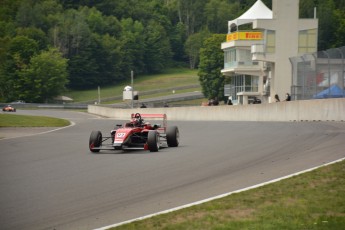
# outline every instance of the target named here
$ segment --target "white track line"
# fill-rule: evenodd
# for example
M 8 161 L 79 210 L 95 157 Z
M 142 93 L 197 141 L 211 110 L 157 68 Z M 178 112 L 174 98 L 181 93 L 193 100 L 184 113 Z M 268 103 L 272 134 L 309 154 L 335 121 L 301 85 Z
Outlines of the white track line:
M 288 178 L 312 171 L 319 168 L 339 162 L 345 160 L 345 158 L 342 158 L 335 161 L 330 162 L 322 165 L 305 170 L 272 180 L 262 183 L 245 188 L 230 192 L 219 195 L 202 200 L 187 204 L 170 209 L 154 213 L 140 217 L 132 219 L 122 222 L 95 229 L 93 230 L 104 230 L 115 227 L 133 222 L 142 220 L 153 217 L 159 215 L 168 213 L 176 211 L 182 209 L 197 205 L 228 196 L 232 194 L 241 192 L 256 188 L 261 187 L 265 185 L 277 182 Z
M 23 137 L 32 136 L 44 134 L 56 131 L 67 128 L 74 126 L 75 124 L 74 122 L 70 121 L 70 125 L 54 129 L 38 133 L 27 134 L 25 135 L 13 137 L 3 138 L 0 139 L 0 141 L 2 140 L 6 140 L 11 139 Z

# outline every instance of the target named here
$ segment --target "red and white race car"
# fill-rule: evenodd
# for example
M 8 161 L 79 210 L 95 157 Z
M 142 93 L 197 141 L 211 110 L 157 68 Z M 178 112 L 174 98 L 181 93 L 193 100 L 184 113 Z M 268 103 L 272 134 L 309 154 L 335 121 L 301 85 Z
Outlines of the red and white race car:
M 6 105 L 8 106 L 3 107 L 2 111 L 7 112 L 16 112 L 16 109 L 10 105 Z
M 92 131 L 89 140 L 89 148 L 91 152 L 98 152 L 101 150 L 148 150 L 152 152 L 157 152 L 160 148 L 167 147 L 177 147 L 179 144 L 179 130 L 177 126 L 167 126 L 167 118 L 166 114 L 144 114 L 136 113 L 131 115 L 131 121 L 122 125 L 118 125 L 110 132 L 110 136 L 103 137 L 101 131 Z M 160 124 L 152 124 L 144 121 L 144 118 L 155 120 L 159 119 L 163 122 Z M 108 140 L 110 143 L 106 144 L 104 143 Z

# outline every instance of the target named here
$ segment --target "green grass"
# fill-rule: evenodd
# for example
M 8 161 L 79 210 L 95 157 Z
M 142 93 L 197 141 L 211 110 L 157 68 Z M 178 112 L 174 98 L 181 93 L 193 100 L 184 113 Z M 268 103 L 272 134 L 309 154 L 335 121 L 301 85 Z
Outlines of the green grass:
M 0 127 L 61 127 L 69 125 L 70 123 L 69 121 L 62 119 L 43 116 L 34 116 L 24 115 L 4 114 L 0 114 Z
M 148 91 L 156 89 L 164 89 L 181 86 L 199 84 L 199 82 L 197 74 L 197 70 L 184 69 L 180 68 L 178 69 L 171 69 L 162 74 L 148 75 L 138 76 L 134 76 L 134 87 L 136 91 Z M 96 100 L 97 102 L 98 96 L 98 86 L 95 86 L 95 88 L 90 90 L 86 90 L 70 91 L 66 92 L 65 95 L 74 99 L 74 102 L 79 102 L 83 101 Z M 121 83 L 113 86 L 101 87 L 100 90 L 101 99 L 104 98 L 108 98 L 118 96 L 122 96 L 123 88 L 127 85 L 131 85 L 131 79 L 129 74 L 128 80 Z
M 278 229 L 291 230 L 301 229 L 324 230 L 344 229 L 345 225 L 345 160 L 319 169 L 255 189 L 235 194 L 203 204 L 144 220 L 120 226 L 114 229 L 164 229 L 168 230 L 193 229 L 215 229 L 219 230 L 224 229 L 230 230 L 234 229 L 257 229 L 274 230 Z

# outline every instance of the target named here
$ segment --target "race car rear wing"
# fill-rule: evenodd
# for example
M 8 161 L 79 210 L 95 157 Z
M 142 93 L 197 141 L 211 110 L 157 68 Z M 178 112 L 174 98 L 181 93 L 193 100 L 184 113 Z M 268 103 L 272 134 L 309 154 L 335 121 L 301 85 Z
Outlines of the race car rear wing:
M 165 132 L 166 132 L 167 124 L 167 115 L 165 114 L 140 114 L 141 118 L 145 119 L 148 118 L 150 120 L 162 120 L 163 122 L 162 127 L 161 127 L 157 129 Z M 135 118 L 135 114 L 133 112 L 131 115 L 131 119 Z

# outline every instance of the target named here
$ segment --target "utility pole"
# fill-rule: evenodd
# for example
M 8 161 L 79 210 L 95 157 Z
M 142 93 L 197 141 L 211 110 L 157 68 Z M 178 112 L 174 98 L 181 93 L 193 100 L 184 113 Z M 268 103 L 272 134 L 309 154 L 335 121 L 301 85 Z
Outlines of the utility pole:
M 100 86 L 98 86 L 98 104 L 102 103 L 101 102 L 100 93 Z

